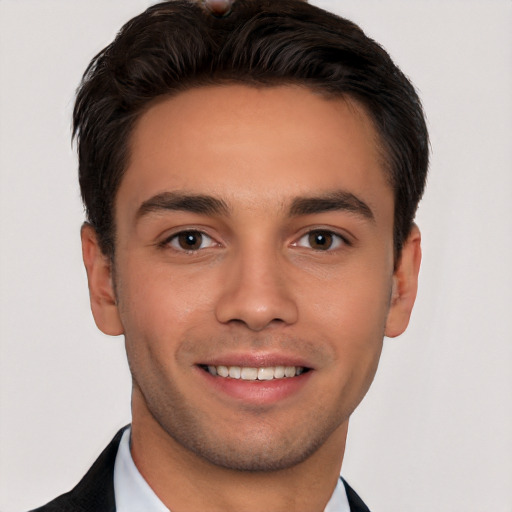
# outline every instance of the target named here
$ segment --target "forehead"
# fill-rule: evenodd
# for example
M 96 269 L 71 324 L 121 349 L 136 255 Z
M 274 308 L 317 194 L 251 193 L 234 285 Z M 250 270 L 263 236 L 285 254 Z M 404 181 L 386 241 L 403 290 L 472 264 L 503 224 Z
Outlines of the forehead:
M 117 197 L 134 207 L 153 195 L 174 190 L 219 196 L 228 203 L 243 204 L 246 209 L 268 205 L 285 204 L 290 197 L 309 195 L 312 189 L 325 194 L 334 189 L 346 189 L 358 195 L 367 193 L 365 188 L 391 195 L 380 156 L 377 134 L 369 117 L 356 102 L 340 98 L 330 99 L 298 86 L 258 88 L 241 85 L 227 85 L 196 88 L 156 102 L 140 117 L 134 129 L 130 143 L 130 160 Z

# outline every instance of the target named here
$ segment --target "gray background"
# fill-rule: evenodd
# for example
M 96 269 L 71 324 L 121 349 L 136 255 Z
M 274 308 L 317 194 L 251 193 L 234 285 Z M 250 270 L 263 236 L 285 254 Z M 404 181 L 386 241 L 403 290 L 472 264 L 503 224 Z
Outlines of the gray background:
M 311 2 L 353 19 L 386 48 L 419 89 L 428 116 L 433 153 L 428 190 L 417 217 L 424 236 L 424 256 L 418 300 L 408 332 L 396 340 L 387 340 L 376 382 L 352 419 L 343 473 L 375 512 L 512 512 L 512 2 L 508 0 L 471 1 L 333 0 Z M 0 1 L 0 421 L 0 511 L 14 512 L 40 505 L 74 485 L 118 428 L 129 421 L 130 382 L 121 338 L 108 338 L 97 331 L 91 317 L 79 243 L 79 228 L 83 218 L 76 177 L 76 160 L 69 143 L 70 119 L 74 90 L 90 58 L 112 39 L 121 24 L 153 2 L 138 0 L 6 0 Z

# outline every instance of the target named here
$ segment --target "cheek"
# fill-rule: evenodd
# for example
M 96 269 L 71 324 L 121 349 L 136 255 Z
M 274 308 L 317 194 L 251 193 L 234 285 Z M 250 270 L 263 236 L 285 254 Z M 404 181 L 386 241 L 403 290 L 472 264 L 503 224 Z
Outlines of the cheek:
M 333 359 L 326 375 L 332 389 L 338 389 L 337 401 L 343 405 L 343 414 L 350 414 L 360 402 L 368 390 L 375 375 L 382 350 L 385 326 L 389 305 L 391 278 L 382 279 L 368 273 L 355 280 L 345 279 L 338 284 L 333 282 L 322 293 L 331 299 L 328 303 L 319 299 L 311 313 L 325 340 L 331 345 Z
M 310 311 L 309 322 L 316 326 L 323 339 L 330 344 L 333 356 L 328 374 L 331 381 L 337 383 L 334 387 L 340 391 L 340 399 L 343 403 L 348 400 L 348 408 L 355 408 L 369 388 L 376 372 L 383 344 L 385 325 L 389 307 L 389 299 L 391 291 L 391 271 L 385 273 L 382 268 L 375 268 L 370 272 L 366 266 L 366 271 L 349 276 L 345 274 L 331 279 L 313 299 L 311 293 L 308 300 L 315 306 Z
M 171 272 L 167 266 L 146 268 L 136 262 L 125 265 L 119 275 L 118 294 L 120 315 L 124 326 L 127 340 L 131 338 L 144 338 L 147 343 L 155 343 L 164 338 L 162 347 L 168 345 L 170 341 L 183 336 L 191 326 L 201 324 L 200 319 L 204 320 L 205 315 L 212 310 L 211 304 L 212 300 L 211 296 L 212 284 L 203 276 L 199 279 L 189 273 L 181 271 Z
M 326 328 L 330 328 L 339 334 L 339 338 L 356 345 L 364 345 L 379 337 L 383 337 L 386 319 L 389 309 L 392 284 L 392 273 L 379 268 L 370 269 L 366 267 L 360 272 L 345 273 L 341 272 L 337 275 L 332 275 L 328 281 L 321 284 L 317 289 L 316 293 L 309 293 L 304 296 L 305 307 L 309 307 L 313 318 L 322 319 L 322 323 Z

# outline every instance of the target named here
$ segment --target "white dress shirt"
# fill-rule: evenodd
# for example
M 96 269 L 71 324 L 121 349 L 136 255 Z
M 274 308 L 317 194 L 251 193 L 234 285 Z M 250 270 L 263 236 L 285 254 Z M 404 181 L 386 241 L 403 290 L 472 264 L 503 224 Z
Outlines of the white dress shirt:
M 117 512 L 171 512 L 160 500 L 139 472 L 133 461 L 130 451 L 130 435 L 131 429 L 129 428 L 123 433 L 116 458 L 114 470 L 114 487 L 116 507 Z M 331 498 L 326 507 L 324 512 L 350 512 L 350 508 L 343 483 L 339 480 Z

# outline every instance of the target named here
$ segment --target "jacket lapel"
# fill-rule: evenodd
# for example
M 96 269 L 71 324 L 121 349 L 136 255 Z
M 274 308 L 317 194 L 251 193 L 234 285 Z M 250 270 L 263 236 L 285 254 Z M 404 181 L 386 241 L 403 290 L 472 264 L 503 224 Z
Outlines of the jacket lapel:
M 110 443 L 101 454 L 80 482 L 69 492 L 60 496 L 46 505 L 30 512 L 115 512 L 116 508 L 115 503 L 113 477 L 115 460 L 122 434 L 127 427 L 123 427 L 116 435 Z
M 371 512 L 359 496 L 342 477 L 341 479 L 345 487 L 347 496 L 349 503 L 351 512 Z

